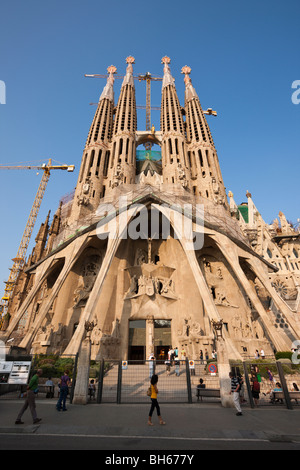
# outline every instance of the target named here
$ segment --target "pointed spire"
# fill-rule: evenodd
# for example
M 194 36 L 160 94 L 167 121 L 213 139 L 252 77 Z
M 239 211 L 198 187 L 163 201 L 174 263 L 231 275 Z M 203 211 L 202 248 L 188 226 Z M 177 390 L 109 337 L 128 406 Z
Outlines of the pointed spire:
M 129 55 L 126 59 L 126 63 L 128 64 L 126 71 L 126 74 L 123 81 L 122 86 L 122 87 L 128 84 L 134 87 L 133 70 L 132 64 L 136 63 L 134 57 L 130 56 Z
M 99 99 L 99 101 L 100 101 L 105 98 L 109 100 L 113 103 L 114 101 L 114 92 L 113 88 L 114 80 L 114 76 L 112 76 L 116 73 L 117 69 L 115 66 L 112 65 L 107 68 L 108 74 L 109 72 L 109 77 L 107 78 L 107 82 Z
M 171 61 L 169 57 L 165 56 L 164 56 L 161 61 L 164 65 L 164 75 L 162 85 L 162 89 L 169 85 L 174 85 L 175 80 L 174 79 L 171 74 L 170 68 L 169 65 Z
M 181 70 L 181 73 L 185 75 L 184 80 L 186 88 L 185 89 L 185 97 L 186 103 L 194 98 L 198 98 L 198 96 L 192 84 L 192 82 L 190 76 L 191 69 L 189 66 L 185 65 Z

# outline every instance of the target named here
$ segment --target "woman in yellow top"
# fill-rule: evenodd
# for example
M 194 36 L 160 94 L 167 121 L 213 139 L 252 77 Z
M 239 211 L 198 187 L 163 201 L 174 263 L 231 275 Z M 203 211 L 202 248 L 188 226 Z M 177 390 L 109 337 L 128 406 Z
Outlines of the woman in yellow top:
M 163 420 L 160 413 L 160 407 L 157 400 L 158 389 L 157 387 L 158 377 L 157 375 L 153 375 L 151 379 L 151 406 L 148 419 L 148 425 L 152 426 L 153 424 L 151 420 L 154 409 L 156 408 L 158 417 L 161 425 L 167 424 L 163 421 Z

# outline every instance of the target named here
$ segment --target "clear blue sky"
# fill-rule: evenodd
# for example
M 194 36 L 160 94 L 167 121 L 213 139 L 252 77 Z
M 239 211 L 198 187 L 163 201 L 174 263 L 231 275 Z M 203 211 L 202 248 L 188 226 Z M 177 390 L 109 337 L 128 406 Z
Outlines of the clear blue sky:
M 85 73 L 105 73 L 108 65 L 116 65 L 119 74 L 125 73 L 125 59 L 129 54 L 135 57 L 134 71 L 138 74 L 148 72 L 162 76 L 161 58 L 167 54 L 171 59 L 171 69 L 181 104 L 185 104 L 182 67 L 188 64 L 192 69 L 191 77 L 203 108 L 211 107 L 218 111 L 218 117 L 208 117 L 218 154 L 226 189 L 232 191 L 237 204 L 245 200 L 246 189 L 251 192 L 257 207 L 268 224 L 282 210 L 288 219 L 294 222 L 300 217 L 299 202 L 299 136 L 300 106 L 292 103 L 292 81 L 300 80 L 299 59 L 300 27 L 300 2 L 296 0 L 279 1 L 195 0 L 184 2 L 177 0 L 128 1 L 72 0 L 46 2 L 33 0 L 2 2 L 0 35 L 1 53 L 0 79 L 6 83 L 6 104 L 0 104 L 0 164 L 12 165 L 21 162 L 47 161 L 50 156 L 57 161 L 77 165 L 74 174 L 58 171 L 52 173 L 40 211 L 32 240 L 50 208 L 54 214 L 61 196 L 71 191 L 75 187 L 86 138 L 95 110 L 89 103 L 97 101 L 105 83 L 104 79 L 89 79 L 84 77 Z M 2 292 L 21 238 L 42 174 L 36 175 L 35 171 L 2 171 L 1 176 L 0 288 Z M 160 106 L 161 82 L 152 84 L 152 106 Z M 136 83 L 137 104 L 145 105 L 145 83 Z M 138 129 L 145 129 L 145 111 L 138 111 Z M 159 129 L 159 111 L 153 111 L 152 121 Z M 116 80 L 114 97 L 118 98 L 121 82 Z

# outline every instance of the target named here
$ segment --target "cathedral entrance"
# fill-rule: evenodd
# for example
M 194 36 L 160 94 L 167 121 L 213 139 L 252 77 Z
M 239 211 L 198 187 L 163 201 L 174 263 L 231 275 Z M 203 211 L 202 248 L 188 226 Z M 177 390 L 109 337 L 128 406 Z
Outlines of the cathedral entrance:
M 168 351 L 172 344 L 171 337 L 171 320 L 130 320 L 129 325 L 128 360 L 135 361 L 141 361 L 149 359 L 150 354 L 153 353 L 157 361 L 165 361 L 168 356 Z
M 157 361 L 165 361 L 168 357 L 168 351 L 172 344 L 171 337 L 171 320 L 154 320 L 154 354 Z
M 145 360 L 146 350 L 146 320 L 129 320 L 129 334 L 128 355 L 128 359 L 132 361 L 135 360 L 139 361 Z

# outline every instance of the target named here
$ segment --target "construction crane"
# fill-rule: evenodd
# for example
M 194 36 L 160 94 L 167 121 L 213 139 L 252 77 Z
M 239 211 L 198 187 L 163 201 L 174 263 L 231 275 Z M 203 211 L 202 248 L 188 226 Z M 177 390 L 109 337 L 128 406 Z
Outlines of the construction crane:
M 53 165 L 50 158 L 47 164 L 44 163 L 38 166 L 32 165 L 27 165 L 8 166 L 0 165 L 0 169 L 5 170 L 43 170 L 43 175 L 32 207 L 30 213 L 19 247 L 16 257 L 12 259 L 13 263 L 8 280 L 5 284 L 6 284 L 4 296 L 2 298 L 3 303 L 1 306 L 2 314 L 2 318 L 0 318 L 0 329 L 1 329 L 4 316 L 7 313 L 9 301 L 19 274 L 24 267 L 25 263 L 26 253 L 37 217 L 50 175 L 50 171 L 55 170 L 66 170 L 69 172 L 73 172 L 76 166 L 72 165 Z

